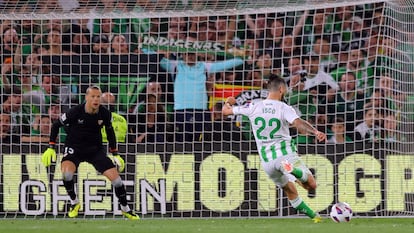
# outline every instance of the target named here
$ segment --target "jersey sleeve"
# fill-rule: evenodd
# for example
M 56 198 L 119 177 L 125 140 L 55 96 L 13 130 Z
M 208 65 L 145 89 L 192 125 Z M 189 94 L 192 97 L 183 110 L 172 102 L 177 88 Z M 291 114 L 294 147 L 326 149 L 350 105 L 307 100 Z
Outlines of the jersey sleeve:
M 290 105 L 285 105 L 283 110 L 283 115 L 286 121 L 288 121 L 291 125 L 295 119 L 299 118 L 299 117 L 293 107 L 289 106 Z
M 236 115 L 241 115 L 250 116 L 251 112 L 252 114 L 253 104 L 249 103 L 247 104 L 246 104 L 242 106 L 233 106 L 233 114 Z
M 76 113 L 79 108 L 77 107 L 73 107 L 75 108 L 71 108 L 68 112 L 64 113 L 60 116 L 58 120 L 54 121 L 51 128 L 49 142 L 52 143 L 56 143 L 56 139 L 59 133 L 59 130 L 62 126 L 70 124 L 70 123 L 76 114 Z
M 77 117 L 80 113 L 83 108 L 84 108 L 84 104 L 80 104 L 82 105 L 78 105 L 70 109 L 65 113 L 64 113 L 60 116 L 59 120 L 62 125 L 67 125 L 72 123 Z

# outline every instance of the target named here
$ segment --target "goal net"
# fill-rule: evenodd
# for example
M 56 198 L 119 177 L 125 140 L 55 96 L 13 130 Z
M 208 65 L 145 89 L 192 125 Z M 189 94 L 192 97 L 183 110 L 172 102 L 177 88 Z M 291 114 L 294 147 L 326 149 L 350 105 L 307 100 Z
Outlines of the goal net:
M 116 134 L 121 154 L 125 155 L 126 169 L 121 175 L 127 190 L 128 199 L 135 211 L 145 218 L 188 217 L 283 217 L 304 216 L 293 209 L 284 195 L 264 173 L 248 119 L 242 116 L 224 117 L 220 112 L 225 98 L 235 96 L 239 106 L 267 97 L 266 83 L 270 75 L 278 75 L 284 78 L 289 88 L 284 100 L 295 109 L 298 115 L 328 135 L 328 143 L 318 143 L 312 135 L 300 134 L 292 129 L 293 139 L 303 160 L 314 174 L 318 183 L 317 191 L 309 192 L 298 186 L 300 195 L 311 208 L 325 216 L 335 202 L 348 202 L 357 216 L 405 216 L 414 214 L 414 147 L 414 62 L 414 0 L 381 1 L 373 0 L 322 1 L 310 0 L 242 0 L 160 0 L 156 1 L 134 0 L 45 0 L 33 1 L 5 0 L 0 3 L 1 36 L 0 185 L 0 218 L 33 217 L 66 218 L 69 201 L 59 171 L 66 134 L 63 128 L 59 135 L 58 162 L 46 169 L 41 163 L 41 154 L 48 146 L 51 124 L 70 108 L 85 101 L 85 89 L 96 84 L 103 90 L 102 103 L 113 112 Z M 90 165 L 82 162 L 75 176 L 77 193 L 81 203 L 80 218 L 118 218 L 121 212 L 111 184 Z

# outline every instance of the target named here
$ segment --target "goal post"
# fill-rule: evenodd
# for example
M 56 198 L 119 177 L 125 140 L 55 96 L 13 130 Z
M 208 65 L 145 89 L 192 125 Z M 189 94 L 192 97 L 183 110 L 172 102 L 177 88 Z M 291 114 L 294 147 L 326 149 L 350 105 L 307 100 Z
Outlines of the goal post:
M 284 195 L 270 180 L 262 170 L 250 123 L 242 116 L 223 118 L 219 111 L 226 97 L 235 96 L 239 106 L 267 97 L 266 82 L 271 73 L 285 78 L 289 88 L 286 100 L 297 111 L 298 115 L 328 135 L 328 143 L 316 143 L 314 137 L 291 131 L 302 159 L 315 175 L 318 185 L 316 192 L 306 192 L 298 186 L 301 197 L 314 209 L 326 217 L 335 202 L 349 202 L 356 216 L 408 216 L 414 213 L 413 145 L 414 137 L 414 47 L 414 0 L 325 0 L 238 1 L 230 0 L 161 0 L 157 1 L 131 0 L 106 1 L 88 0 L 69 0 L 63 1 L 41 0 L 36 1 L 4 1 L 0 3 L 1 36 L 0 187 L 0 218 L 32 217 L 37 218 L 66 218 L 69 202 L 60 176 L 60 162 L 65 136 L 64 129 L 59 135 L 58 162 L 46 170 L 41 163 L 40 155 L 47 146 L 51 122 L 71 107 L 84 102 L 85 89 L 91 85 L 99 85 L 103 92 L 111 92 L 116 100 L 104 104 L 112 111 L 124 117 L 127 123 L 116 121 L 118 146 L 126 159 L 126 169 L 121 175 L 127 190 L 128 199 L 137 213 L 144 218 L 278 217 L 305 217 L 293 209 Z M 81 164 L 76 175 L 76 187 L 81 205 L 80 218 L 119 218 L 121 212 L 110 183 L 89 164 Z M 196 65 L 181 74 L 180 61 L 192 58 Z M 205 78 L 201 81 L 179 79 L 193 76 Z M 201 119 L 187 115 L 203 111 Z M 195 129 L 185 130 L 183 124 Z

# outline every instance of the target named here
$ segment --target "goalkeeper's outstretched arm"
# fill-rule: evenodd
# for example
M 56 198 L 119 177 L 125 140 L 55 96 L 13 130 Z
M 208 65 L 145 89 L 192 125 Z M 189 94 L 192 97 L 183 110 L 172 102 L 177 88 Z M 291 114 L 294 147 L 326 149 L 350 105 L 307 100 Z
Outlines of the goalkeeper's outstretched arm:
M 52 144 L 56 143 L 56 139 L 59 133 L 59 128 L 63 126 L 63 124 L 60 120 L 56 120 L 52 125 L 50 133 L 50 136 L 49 143 L 54 143 Z

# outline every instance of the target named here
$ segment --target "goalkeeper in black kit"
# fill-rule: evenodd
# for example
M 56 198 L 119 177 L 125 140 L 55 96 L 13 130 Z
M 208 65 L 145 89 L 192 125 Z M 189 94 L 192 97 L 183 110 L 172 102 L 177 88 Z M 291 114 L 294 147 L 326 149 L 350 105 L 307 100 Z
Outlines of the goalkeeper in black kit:
M 91 86 L 86 90 L 85 103 L 76 106 L 70 109 L 66 113 L 62 114 L 59 120 L 55 121 L 51 129 L 49 148 L 42 154 L 42 163 L 47 167 L 56 161 L 56 157 L 55 146 L 60 127 L 64 126 L 67 133 L 63 155 L 61 162 L 61 169 L 64 186 L 71 200 L 71 205 L 68 216 L 72 218 L 77 217 L 81 205 L 75 192 L 73 176 L 81 162 L 87 162 L 93 165 L 95 169 L 108 178 L 111 182 L 113 186 L 120 203 L 122 214 L 126 217 L 132 220 L 138 220 L 139 216 L 132 211 L 127 203 L 125 186 L 124 186 L 119 173 L 123 171 L 125 167 L 124 159 L 117 152 L 116 138 L 112 124 L 111 112 L 100 104 L 102 92 L 98 86 Z M 102 144 L 101 128 L 105 125 L 109 146 L 109 150 L 113 156 L 113 160 L 108 157 L 105 148 Z

